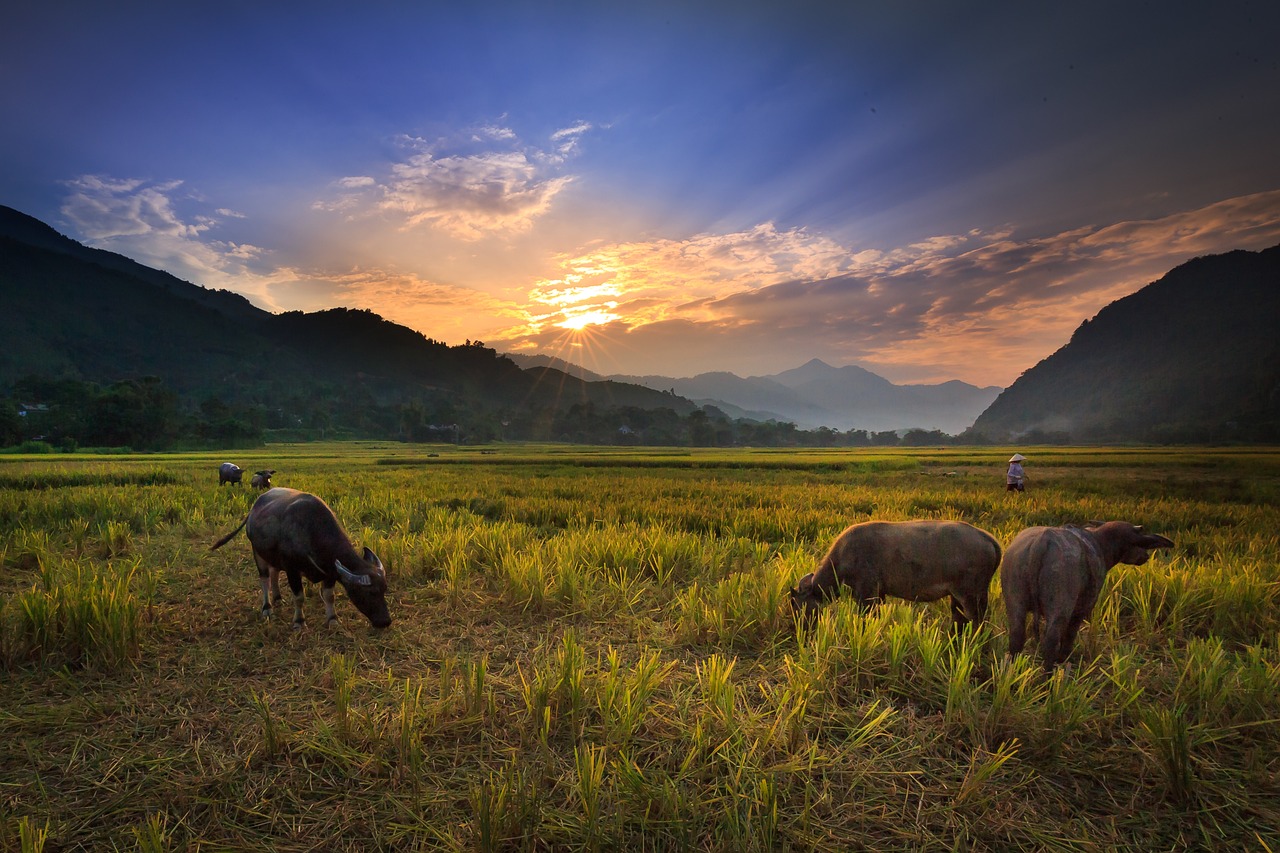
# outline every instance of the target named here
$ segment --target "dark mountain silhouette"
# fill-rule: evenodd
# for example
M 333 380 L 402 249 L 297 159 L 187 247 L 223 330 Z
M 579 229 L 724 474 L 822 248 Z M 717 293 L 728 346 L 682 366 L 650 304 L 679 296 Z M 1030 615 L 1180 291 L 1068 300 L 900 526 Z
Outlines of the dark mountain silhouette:
M 567 408 L 577 403 L 671 409 L 684 415 L 696 408 L 691 402 L 642 387 L 615 382 L 587 382 L 551 369 L 528 372 L 479 343 L 449 346 L 366 311 L 335 309 L 313 313 L 270 314 L 235 293 L 201 287 L 110 252 L 85 247 L 30 216 L 0 205 L 0 334 L 8 344 L 0 350 L 0 383 L 9 384 L 28 376 L 106 383 L 155 376 L 185 399 L 254 399 L 260 402 L 303 397 L 324 398 L 353 406 L 421 401 L 471 408 Z
M 732 373 L 712 372 L 684 378 L 649 375 L 616 375 L 611 378 L 656 389 L 672 391 L 701 405 L 714 405 L 733 417 L 794 422 L 805 429 L 824 425 L 835 429 L 902 430 L 913 428 L 937 429 L 954 435 L 965 430 L 1001 390 L 997 387 L 981 388 L 955 381 L 934 385 L 897 385 L 859 366 L 832 367 L 817 358 L 799 367 L 769 376 L 739 377 Z M 511 356 L 520 365 L 557 364 L 561 370 L 588 378 L 600 375 L 574 365 L 544 356 Z
M 1280 441 L 1280 250 L 1279 246 L 1259 252 L 1239 251 L 1193 259 L 1135 293 L 1112 303 L 1079 327 L 1065 346 L 1021 375 L 976 421 L 973 430 L 994 439 L 1044 438 L 1082 442 L 1143 442 Z

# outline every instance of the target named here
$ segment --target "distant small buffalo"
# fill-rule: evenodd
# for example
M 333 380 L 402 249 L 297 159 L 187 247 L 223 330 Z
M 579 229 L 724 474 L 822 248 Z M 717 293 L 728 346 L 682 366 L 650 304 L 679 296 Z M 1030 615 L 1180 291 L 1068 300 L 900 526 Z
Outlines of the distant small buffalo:
M 1050 671 L 1069 656 L 1081 624 L 1090 615 L 1102 588 L 1106 573 L 1117 563 L 1141 565 L 1148 561 L 1151 549 L 1173 547 L 1174 543 L 1163 536 L 1143 532 L 1141 527 L 1122 521 L 1095 522 L 1086 527 L 1031 527 L 1020 532 L 1009 545 L 1001 569 L 1001 583 L 1009 630 L 1009 653 L 1014 656 L 1023 650 L 1026 639 L 1026 616 L 1032 615 L 1032 636 L 1040 634 L 1040 651 L 1045 669 Z M 1045 623 L 1043 634 L 1039 632 L 1042 619 Z
M 839 535 L 815 571 L 803 577 L 789 595 L 794 615 L 807 621 L 813 618 L 821 604 L 837 597 L 843 584 L 862 606 L 893 596 L 913 601 L 933 601 L 949 595 L 955 630 L 983 621 L 987 611 L 990 581 L 1001 559 L 1000 545 L 991 534 L 963 522 L 926 520 L 902 522 L 873 521 L 852 525 Z
M 271 488 L 270 478 L 276 471 L 272 469 L 270 470 L 264 470 L 256 472 L 251 478 L 251 486 L 263 490 Z
M 219 470 L 219 484 L 220 486 L 226 483 L 241 484 L 242 476 L 244 472 L 239 466 L 233 463 L 225 462 L 220 465 Z
M 350 600 L 375 628 L 384 628 L 391 623 L 385 599 L 387 581 L 385 567 L 367 546 L 359 556 L 328 505 L 317 496 L 291 489 L 276 487 L 258 497 L 245 520 L 235 529 L 211 546 L 214 551 L 229 541 L 245 527 L 259 572 L 263 595 L 262 611 L 264 618 L 270 618 L 272 601 L 281 599 L 278 584 L 278 573 L 284 571 L 294 597 L 294 628 L 300 628 L 304 625 L 302 577 L 319 584 L 329 626 L 337 623 L 333 602 L 333 587 L 341 582 Z

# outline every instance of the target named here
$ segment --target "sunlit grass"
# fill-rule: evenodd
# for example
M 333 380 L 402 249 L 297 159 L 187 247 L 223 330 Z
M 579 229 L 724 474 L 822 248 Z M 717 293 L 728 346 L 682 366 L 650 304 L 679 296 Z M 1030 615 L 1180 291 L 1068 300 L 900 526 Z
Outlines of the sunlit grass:
M 1280 453 L 1267 449 L 1027 448 L 1031 489 L 1023 496 L 1002 491 L 1004 449 L 730 450 L 579 448 L 564 446 L 420 447 L 383 443 L 269 448 L 242 454 L 5 457 L 0 460 L 0 727 L 0 849 L 1180 849 L 1278 849 L 1280 734 Z M 1032 655 L 1009 659 L 998 582 L 984 627 L 953 636 L 947 607 L 891 601 L 863 612 L 844 599 L 796 634 L 786 592 L 848 523 L 867 519 L 962 518 L 1008 542 L 1024 526 L 1124 517 L 1175 540 L 1146 565 L 1115 568 L 1066 668 L 1046 677 Z M 372 633 L 339 593 L 340 627 L 301 630 L 259 620 L 258 578 L 243 537 L 212 554 L 207 545 L 242 521 L 256 493 L 216 485 L 219 462 L 277 469 L 276 483 L 322 494 L 358 544 L 372 547 L 388 566 L 393 628 Z

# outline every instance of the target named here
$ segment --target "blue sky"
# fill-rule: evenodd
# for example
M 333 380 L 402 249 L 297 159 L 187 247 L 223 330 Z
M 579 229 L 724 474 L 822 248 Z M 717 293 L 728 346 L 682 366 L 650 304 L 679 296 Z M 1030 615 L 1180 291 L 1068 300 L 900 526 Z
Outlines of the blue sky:
M 836 365 L 856 363 L 898 382 L 962 381 L 1003 385 L 1065 343 L 1079 322 L 1194 255 L 1280 244 L 1280 7 L 1275 2 L 971 4 L 907 2 L 669 3 L 17 3 L 0 32 L 0 202 L 42 219 L 77 240 L 124 254 L 206 286 L 237 290 L 269 310 L 365 307 L 450 344 L 479 339 L 502 350 L 559 354 L 600 371 L 685 376 L 709 370 L 768 375 L 818 357 Z

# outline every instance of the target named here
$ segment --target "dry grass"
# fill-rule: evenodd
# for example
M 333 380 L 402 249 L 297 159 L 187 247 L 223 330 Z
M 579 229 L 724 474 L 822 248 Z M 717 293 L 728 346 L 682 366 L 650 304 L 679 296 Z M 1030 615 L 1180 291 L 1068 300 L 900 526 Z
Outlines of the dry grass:
M 393 628 L 378 634 L 343 600 L 336 629 L 259 620 L 257 579 L 243 538 L 212 554 L 206 546 L 243 519 L 253 493 L 216 485 L 216 456 L 0 460 L 0 625 L 0 849 L 283 850 L 813 848 L 940 849 L 1280 849 L 1280 509 L 1280 453 L 1269 451 L 1047 451 L 1025 496 L 1005 495 L 997 451 L 617 453 L 555 448 L 433 451 L 390 446 L 298 447 L 261 453 L 282 484 L 317 492 L 332 504 L 354 539 L 379 551 L 391 574 Z M 1008 660 L 998 588 L 987 628 L 954 641 L 945 607 L 892 603 L 863 615 L 843 601 L 797 639 L 786 612 L 785 591 L 848 522 L 870 518 L 961 517 L 1008 541 L 1024 525 L 1116 516 L 1147 524 L 1178 543 L 1146 566 L 1116 568 L 1068 671 L 1045 677 L 1031 658 Z

